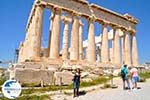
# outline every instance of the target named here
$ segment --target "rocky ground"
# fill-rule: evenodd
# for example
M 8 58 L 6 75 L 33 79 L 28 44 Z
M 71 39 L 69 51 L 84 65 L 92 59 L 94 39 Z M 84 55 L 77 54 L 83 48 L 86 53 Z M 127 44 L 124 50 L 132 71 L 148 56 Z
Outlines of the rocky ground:
M 150 94 L 149 96 L 150 86 L 150 80 L 146 80 L 148 81 L 144 83 L 139 83 L 139 87 L 140 85 L 141 89 L 123 90 L 122 87 L 122 82 L 120 78 L 118 78 L 114 80 L 114 83 L 119 86 L 118 87 L 117 89 L 105 89 L 103 90 L 99 88 L 97 90 L 90 92 L 85 93 L 87 94 L 83 94 L 78 97 L 74 98 L 73 97 L 72 95 L 65 95 L 59 94 L 61 95 L 55 95 L 51 97 L 54 100 L 150 100 Z

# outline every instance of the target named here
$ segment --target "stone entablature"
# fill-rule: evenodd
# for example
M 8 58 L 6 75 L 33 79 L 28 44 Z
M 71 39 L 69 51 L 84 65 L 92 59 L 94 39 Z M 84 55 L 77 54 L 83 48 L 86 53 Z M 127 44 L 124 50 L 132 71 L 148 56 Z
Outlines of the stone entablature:
M 89 18 L 87 17 L 94 16 L 95 18 L 95 20 L 101 23 L 105 23 L 106 22 L 110 24 L 112 26 L 116 26 L 129 32 L 134 33 L 136 32 L 136 25 L 138 22 L 139 21 L 130 15 L 124 14 L 126 15 L 122 15 L 113 11 L 107 9 L 102 7 L 95 4 L 90 4 L 86 1 L 78 0 L 47 0 L 36 0 L 35 4 L 34 4 L 32 9 L 30 15 L 26 29 L 27 31 L 30 24 L 31 19 L 34 14 L 37 4 L 37 3 L 45 7 L 46 8 L 50 9 L 55 8 L 60 8 L 62 11 L 70 13 L 75 13 L 82 17 Z

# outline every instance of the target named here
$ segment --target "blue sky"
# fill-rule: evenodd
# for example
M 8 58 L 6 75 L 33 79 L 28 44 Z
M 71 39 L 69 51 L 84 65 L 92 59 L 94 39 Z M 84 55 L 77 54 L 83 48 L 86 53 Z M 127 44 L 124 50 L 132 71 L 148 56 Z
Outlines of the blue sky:
M 20 41 L 23 41 L 25 37 L 25 29 L 29 14 L 34 0 L 1 0 L 0 18 L 0 60 L 13 60 L 14 58 L 15 48 L 18 48 Z M 150 43 L 149 37 L 150 37 L 149 31 L 150 27 L 150 5 L 149 7 L 150 1 L 148 0 L 101 0 L 89 0 L 90 3 L 95 3 L 99 5 L 104 7 L 122 14 L 127 13 L 128 13 L 134 16 L 140 20 L 139 24 L 137 26 L 137 37 L 139 56 L 139 63 L 150 61 L 150 47 L 149 43 Z M 43 27 L 43 46 L 47 43 L 48 37 L 49 20 L 50 12 L 49 10 L 45 10 L 44 12 Z M 100 34 L 99 30 L 95 32 L 97 36 L 99 32 Z M 86 38 L 87 37 L 84 33 L 84 37 Z M 61 30 L 63 29 L 62 27 Z M 83 29 L 86 30 L 88 29 Z

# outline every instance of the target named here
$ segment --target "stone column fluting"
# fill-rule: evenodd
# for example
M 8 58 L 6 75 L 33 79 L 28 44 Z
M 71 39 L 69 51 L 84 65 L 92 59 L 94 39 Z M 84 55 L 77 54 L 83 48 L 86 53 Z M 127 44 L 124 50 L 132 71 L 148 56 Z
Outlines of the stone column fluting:
M 52 31 L 53 25 L 54 15 L 55 14 L 51 13 L 51 17 L 49 18 L 50 22 L 49 32 L 49 36 L 48 47 L 48 57 L 50 57 L 50 52 L 51 40 Z
M 53 9 L 54 13 L 53 11 L 54 14 L 53 25 L 51 38 L 50 53 L 50 58 L 53 59 L 58 59 L 59 57 L 60 43 L 60 28 L 61 14 L 61 9 L 57 8 L 55 8 Z
M 89 26 L 88 37 L 88 41 L 87 54 L 87 60 L 92 63 L 94 63 L 96 60 L 96 53 L 95 49 L 96 51 L 95 42 L 95 38 L 94 25 L 94 20 L 90 18 L 89 19 Z
M 122 51 L 122 64 L 125 64 L 125 33 L 121 38 Z
M 106 63 L 109 62 L 109 53 L 108 40 L 108 33 L 107 24 L 106 23 L 102 25 L 102 44 L 101 55 L 101 59 L 102 63 Z
M 31 56 L 33 51 L 32 49 L 33 41 L 31 41 L 35 39 L 32 39 L 32 34 L 34 33 L 34 29 L 35 25 L 34 27 L 35 20 L 34 22 L 35 18 L 34 17 L 36 16 L 33 16 L 31 21 L 30 22 L 30 23 L 26 36 L 24 43 L 24 47 L 23 56 L 25 57 L 24 60 L 29 59 L 30 59 Z M 31 48 L 31 52 L 30 50 Z
M 83 60 L 83 35 L 82 37 L 83 33 L 83 31 L 82 27 L 83 29 L 83 24 L 81 20 L 79 22 L 79 60 Z
M 66 16 L 62 16 L 62 20 L 64 21 L 64 26 L 63 39 L 62 52 L 62 58 L 63 60 L 67 60 L 68 58 L 68 53 L 70 52 L 68 52 L 69 38 L 68 39 L 69 31 L 69 22 L 71 22 L 71 19 L 67 18 Z
M 114 46 L 114 63 L 116 64 L 120 64 L 121 60 L 121 57 L 120 54 L 121 56 L 120 51 L 120 40 L 119 33 L 119 29 L 115 29 L 115 33 Z
M 115 44 L 114 46 L 115 33 L 115 31 L 117 30 L 113 29 L 113 33 L 112 46 L 112 63 L 116 62 L 115 61 L 115 54 L 114 50 L 115 46 L 114 48 Z
M 71 47 L 70 56 L 70 60 L 79 60 L 79 20 L 78 16 L 73 14 L 73 21 L 71 35 Z
M 125 64 L 129 65 L 130 67 L 131 63 L 131 51 L 130 46 L 129 35 L 130 34 L 126 33 L 125 38 Z
M 138 65 L 138 51 L 136 38 L 135 34 L 133 35 L 132 36 L 132 65 L 137 67 Z
M 19 46 L 19 53 L 18 58 L 18 62 L 24 62 L 24 56 L 23 58 L 24 54 L 23 56 L 24 49 L 23 51 L 24 48 L 24 45 L 22 41 Z
M 29 46 L 31 45 L 28 45 L 28 42 L 30 39 L 29 40 L 30 36 L 29 36 L 31 33 L 32 22 L 30 22 L 30 24 L 26 34 L 25 40 L 23 44 L 24 44 L 23 49 L 24 49 L 23 52 L 23 58 L 22 59 L 25 61 L 25 59 L 28 59 L 28 56 L 27 53 L 28 55 L 27 51 L 29 51 Z M 19 54 L 19 58 L 21 58 L 20 55 Z
M 32 29 L 30 32 L 32 33 L 29 33 L 30 39 L 29 37 L 30 40 L 28 42 L 30 41 L 29 45 L 30 49 L 27 50 L 31 53 L 27 55 L 30 55 L 29 58 L 34 59 L 39 58 L 40 57 L 41 47 L 41 41 L 42 31 L 42 27 L 43 13 L 43 7 L 37 4 L 35 9 L 35 13 L 33 18 L 32 21 L 32 27 L 31 25 Z

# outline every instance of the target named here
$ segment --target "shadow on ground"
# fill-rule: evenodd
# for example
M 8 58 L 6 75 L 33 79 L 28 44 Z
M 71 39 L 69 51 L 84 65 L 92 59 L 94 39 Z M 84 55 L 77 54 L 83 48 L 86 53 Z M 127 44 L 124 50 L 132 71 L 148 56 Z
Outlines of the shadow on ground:
M 79 93 L 79 97 L 80 96 L 84 95 L 88 92 L 84 91 L 80 91 Z

